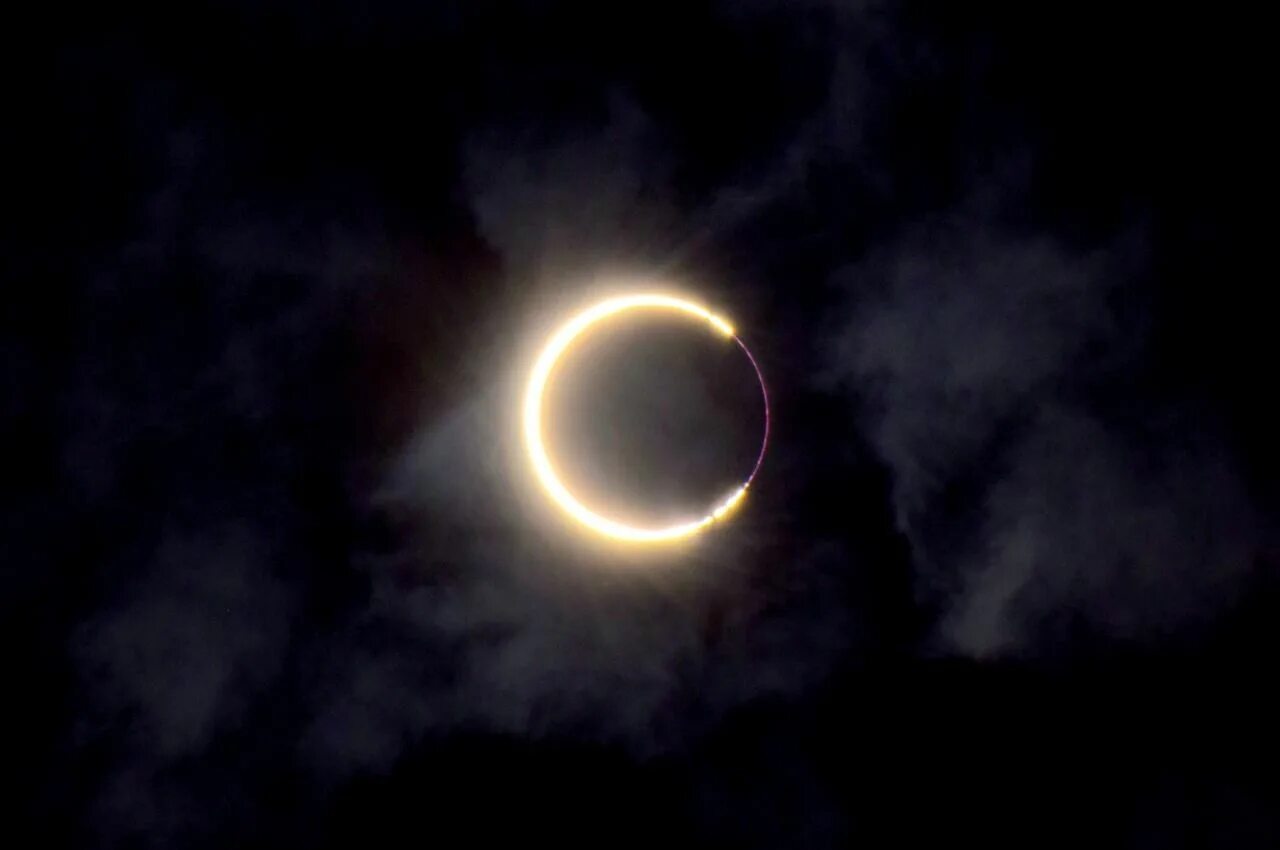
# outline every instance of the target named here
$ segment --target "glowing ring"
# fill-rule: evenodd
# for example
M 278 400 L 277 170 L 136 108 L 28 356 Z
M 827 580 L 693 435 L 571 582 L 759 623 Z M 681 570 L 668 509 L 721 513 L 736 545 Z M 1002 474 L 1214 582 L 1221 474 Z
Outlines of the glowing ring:
M 523 417 L 525 443 L 537 478 L 554 502 L 578 522 L 605 536 L 632 542 L 660 542 L 686 537 L 696 533 L 724 517 L 741 502 L 759 470 L 766 451 L 769 433 L 769 415 L 768 398 L 762 373 L 755 359 L 727 321 L 694 302 L 662 294 L 642 293 L 610 298 L 578 313 L 556 331 L 538 357 L 529 380 L 524 398 Z M 708 514 L 700 518 L 663 527 L 644 528 L 628 525 L 597 514 L 580 503 L 559 480 L 545 448 L 542 437 L 542 400 L 549 379 L 558 361 L 576 339 L 595 323 L 621 312 L 637 308 L 670 310 L 684 313 L 703 320 L 724 337 L 734 340 L 750 360 L 759 381 L 765 414 L 764 434 L 759 454 L 746 481 Z

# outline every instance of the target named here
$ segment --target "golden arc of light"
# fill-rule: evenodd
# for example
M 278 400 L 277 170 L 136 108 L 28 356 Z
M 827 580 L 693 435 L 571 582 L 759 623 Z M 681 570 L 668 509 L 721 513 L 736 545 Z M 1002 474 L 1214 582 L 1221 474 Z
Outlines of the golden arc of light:
M 583 310 L 572 317 L 554 333 L 537 358 L 525 391 L 523 410 L 523 424 L 526 447 L 537 479 L 554 502 L 576 521 L 598 533 L 618 540 L 640 543 L 670 541 L 690 536 L 725 517 L 742 501 L 760 465 L 768 439 L 768 400 L 759 368 L 729 322 L 697 303 L 669 295 L 656 293 L 638 293 L 612 297 Z M 750 359 L 759 379 L 765 406 L 765 436 L 755 468 L 748 479 L 706 515 L 696 519 L 660 527 L 637 527 L 605 517 L 591 510 L 577 500 L 561 482 L 547 452 L 542 438 L 543 398 L 547 385 L 558 361 L 580 335 L 597 322 L 621 312 L 638 308 L 672 310 L 703 320 L 718 333 L 737 342 Z

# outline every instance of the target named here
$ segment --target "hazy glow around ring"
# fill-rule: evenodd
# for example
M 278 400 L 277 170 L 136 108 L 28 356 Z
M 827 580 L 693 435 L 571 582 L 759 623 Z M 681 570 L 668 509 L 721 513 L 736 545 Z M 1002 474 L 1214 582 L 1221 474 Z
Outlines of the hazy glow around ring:
M 677 311 L 704 320 L 718 333 L 741 344 L 729 322 L 696 303 L 668 295 L 653 293 L 638 293 L 609 298 L 579 312 L 556 331 L 537 358 L 524 396 L 523 419 L 525 443 L 537 478 L 554 502 L 578 522 L 603 535 L 630 542 L 657 542 L 687 537 L 723 518 L 744 498 L 751 482 L 750 478 L 705 516 L 669 526 L 652 528 L 636 527 L 601 516 L 580 503 L 559 480 L 545 448 L 542 437 L 542 400 L 550 377 L 558 361 L 580 335 L 597 322 L 624 311 L 639 308 Z

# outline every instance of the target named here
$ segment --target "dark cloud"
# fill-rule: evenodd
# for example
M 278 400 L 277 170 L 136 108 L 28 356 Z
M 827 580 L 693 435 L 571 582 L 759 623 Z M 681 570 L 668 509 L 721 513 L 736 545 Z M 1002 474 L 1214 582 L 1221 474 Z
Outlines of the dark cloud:
M 845 287 L 855 293 L 853 330 L 837 342 L 834 370 L 852 389 L 868 395 L 872 440 L 895 472 L 895 506 L 904 525 L 940 492 L 957 468 L 981 452 L 1001 428 L 1037 397 L 1058 392 L 1061 380 L 1091 367 L 1089 354 L 1126 342 L 1107 301 L 1121 272 L 1104 251 L 1078 257 L 1046 240 L 1017 242 L 958 221 L 927 229 L 898 249 L 841 273 Z
M 74 639 L 75 655 L 80 658 L 96 702 L 110 710 L 129 712 L 130 735 L 137 746 L 165 760 L 199 752 L 207 745 L 219 725 L 240 722 L 247 697 L 279 675 L 296 604 L 280 581 L 272 581 L 268 552 L 257 551 L 263 544 L 263 535 L 243 529 L 213 529 L 206 540 L 162 540 L 146 579 L 137 586 L 132 596 L 81 629 Z
M 1229 458 L 1219 446 L 1187 445 L 1159 422 L 1143 436 L 1122 435 L 1086 415 L 1050 409 L 1041 412 L 1005 463 L 1008 472 L 994 484 L 984 500 L 983 527 L 974 551 L 960 567 L 968 583 L 945 630 L 960 649 L 981 655 L 1038 651 L 1036 647 L 1063 645 L 1049 622 L 1073 618 L 1108 638 L 1156 645 L 1211 621 L 1240 601 L 1260 547 L 1252 508 Z
M 977 218 L 927 226 L 900 245 L 840 274 L 840 285 L 851 294 L 852 325 L 834 344 L 832 374 L 858 398 L 873 446 L 891 469 L 897 522 L 912 544 L 925 593 L 945 609 L 941 637 L 957 650 L 982 655 L 1070 651 L 1063 634 L 1044 624 L 1069 620 L 1116 641 L 1161 641 L 1227 610 L 1236 601 L 1261 549 L 1249 498 L 1223 439 L 1190 399 L 1161 403 L 1144 397 L 1145 325 L 1123 310 L 1125 299 L 1139 298 L 1146 250 L 1141 239 L 1123 237 L 1088 251 L 1073 250 L 1044 237 L 1018 237 Z
M 636 557 L 609 547 L 595 548 L 576 531 L 548 533 L 545 508 L 530 484 L 521 485 L 524 458 L 510 449 L 510 394 L 494 391 L 424 426 L 395 465 L 377 501 L 422 518 L 420 543 L 371 564 L 371 604 L 334 645 L 313 736 L 317 757 L 342 769 L 387 769 L 413 741 L 455 729 L 475 729 L 540 738 L 573 733 L 620 744 L 638 753 L 666 752 L 731 707 L 764 695 L 792 695 L 817 681 L 851 647 L 857 633 L 834 597 L 823 591 L 845 555 L 837 543 L 804 544 L 784 577 L 774 577 L 767 599 L 747 589 L 762 578 L 756 563 L 764 541 L 712 542 L 676 550 L 673 555 Z
M 545 127 L 499 127 L 475 135 L 468 145 L 464 173 L 470 204 L 482 233 L 524 282 L 558 289 L 574 278 L 652 264 L 668 256 L 685 232 L 684 221 L 671 196 L 670 164 L 664 162 L 664 140 L 643 109 L 622 94 L 612 94 L 602 120 L 547 136 Z

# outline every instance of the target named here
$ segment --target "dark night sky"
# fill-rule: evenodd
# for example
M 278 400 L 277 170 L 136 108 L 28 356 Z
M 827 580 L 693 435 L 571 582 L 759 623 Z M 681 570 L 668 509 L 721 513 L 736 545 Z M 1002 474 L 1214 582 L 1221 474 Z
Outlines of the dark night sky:
M 1110 3 L 987 4 L 816 0 L 366 3 L 234 1 L 60 12 L 9 38 L 39 52 L 8 75 L 5 227 L 0 235 L 0 433 L 8 450 L 0 525 L 0 667 L 4 672 L 5 846 L 138 848 L 463 846 L 517 840 L 528 846 L 1249 848 L 1280 847 L 1275 650 L 1280 643 L 1280 466 L 1269 245 L 1270 165 L 1261 24 L 1218 6 L 1119 11 Z M 626 550 L 571 532 L 534 489 L 517 437 L 519 386 L 549 328 L 620 273 L 670 281 L 732 317 L 769 378 L 776 428 L 763 472 L 734 521 L 676 549 Z M 590 456 L 626 442 L 626 459 L 578 460 L 577 474 L 654 508 L 712 490 L 751 460 L 761 424 L 749 374 L 669 327 L 630 348 L 595 351 L 577 390 L 605 405 L 560 438 Z

